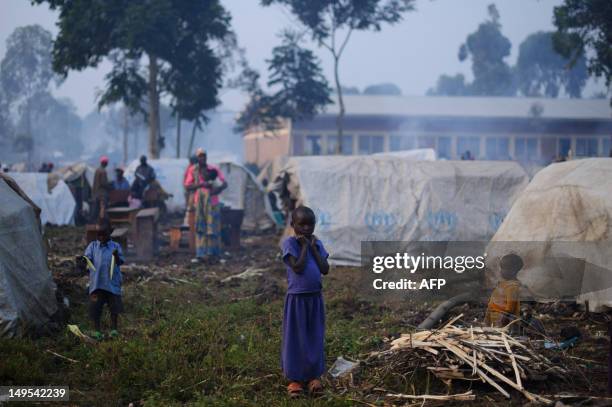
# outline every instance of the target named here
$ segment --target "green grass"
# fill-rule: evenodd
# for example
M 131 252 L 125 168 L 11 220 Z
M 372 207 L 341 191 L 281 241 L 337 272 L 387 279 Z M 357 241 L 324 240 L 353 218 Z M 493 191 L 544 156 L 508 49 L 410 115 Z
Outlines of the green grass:
M 288 401 L 285 394 L 285 381 L 279 368 L 279 356 L 282 315 L 282 299 L 259 305 L 252 299 L 225 304 L 222 300 L 196 300 L 202 287 L 183 285 L 156 284 L 127 286 L 124 293 L 126 312 L 120 319 L 121 338 L 92 345 L 80 340 L 66 330 L 53 336 L 36 339 L 0 340 L 3 361 L 0 365 L 0 383 L 7 385 L 69 385 L 71 390 L 71 400 L 79 403 L 98 405 L 126 405 L 131 402 L 154 406 L 190 404 L 199 405 L 353 405 L 351 401 L 328 392 L 323 398 L 316 400 Z M 329 364 L 339 355 L 354 356 L 378 345 L 378 335 L 369 336 L 367 327 L 371 322 L 358 313 L 348 318 L 340 316 L 347 314 L 346 298 L 328 302 L 328 326 L 326 347 Z M 72 309 L 71 323 L 76 323 L 85 331 L 91 328 L 84 304 Z M 47 349 L 78 361 L 74 363 L 50 354 Z

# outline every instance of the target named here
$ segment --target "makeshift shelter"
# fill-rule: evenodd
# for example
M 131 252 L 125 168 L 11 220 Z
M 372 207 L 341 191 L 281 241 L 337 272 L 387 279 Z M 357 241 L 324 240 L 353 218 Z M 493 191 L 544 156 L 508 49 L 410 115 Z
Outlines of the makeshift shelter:
M 47 268 L 46 253 L 42 238 L 40 221 L 37 215 L 39 209 L 26 200 L 25 193 L 7 176 L 0 174 L 0 337 L 19 337 L 36 330 L 46 324 L 57 310 L 55 295 L 55 286 L 51 274 Z
M 76 202 L 67 184 L 62 180 L 58 180 L 52 190 L 48 190 L 48 174 L 44 173 L 11 173 L 11 177 L 16 181 L 19 186 L 32 200 L 37 206 L 41 208 L 41 220 L 42 224 L 65 225 L 73 224 Z
M 431 148 L 425 148 L 421 149 L 415 149 L 403 150 L 391 152 L 385 152 L 373 154 L 376 156 L 384 156 L 395 157 L 417 161 L 436 161 L 436 151 Z
M 487 248 L 490 272 L 489 279 L 492 284 L 499 278 L 498 258 L 509 252 L 519 254 L 523 259 L 525 265 L 517 277 L 527 289 L 525 295 L 533 296 L 539 300 L 553 300 L 566 299 L 580 302 L 589 301 L 590 310 L 599 310 L 612 304 L 612 158 L 592 158 L 552 164 L 538 172 L 525 190 L 521 193 Z
M 70 186 L 74 185 L 77 186 L 91 188 L 94 179 L 95 169 L 85 163 L 77 163 L 60 168 L 48 175 L 48 189 L 52 190 L 60 179 Z
M 317 217 L 316 234 L 328 248 L 334 263 L 344 265 L 360 265 L 361 241 L 488 241 L 493 235 L 518 194 L 528 184 L 528 176 L 516 162 L 462 161 L 414 161 L 392 156 L 382 156 L 293 157 L 287 163 L 281 174 L 294 206 L 305 205 L 313 208 Z
M 221 193 L 220 199 L 223 204 L 233 209 L 244 210 L 244 216 L 242 224 L 242 230 L 253 230 L 269 228 L 273 226 L 271 212 L 263 188 L 252 173 L 245 167 L 234 162 L 214 162 L 224 174 L 229 187 Z M 189 163 L 187 159 L 159 159 L 157 160 L 149 160 L 148 164 L 154 168 L 157 180 L 166 191 L 173 195 L 166 203 L 169 212 L 185 211 L 185 193 L 183 185 L 184 176 Z M 126 169 L 125 176 L 131 184 L 133 180 L 135 171 L 139 164 L 139 160 L 134 160 Z
M 95 172 L 95 168 L 92 167 L 83 162 L 60 168 L 48 175 L 47 183 L 49 192 L 53 189 L 61 179 L 67 184 L 75 200 L 76 205 L 75 214 L 75 223 L 79 224 L 86 222 L 84 210 L 85 206 L 92 198 L 92 189 Z
M 268 181 L 270 185 L 274 183 L 289 159 L 289 156 L 279 156 L 266 163 L 261 169 L 257 177 L 258 182 L 263 183 L 264 179 Z

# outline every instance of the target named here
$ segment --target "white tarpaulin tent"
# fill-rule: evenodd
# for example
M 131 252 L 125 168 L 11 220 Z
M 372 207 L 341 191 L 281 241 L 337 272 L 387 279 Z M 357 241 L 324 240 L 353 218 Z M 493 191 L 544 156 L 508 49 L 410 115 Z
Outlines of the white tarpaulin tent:
M 0 337 L 19 337 L 38 327 L 45 325 L 57 309 L 54 284 L 46 262 L 46 252 L 43 242 L 38 219 L 32 206 L 28 203 L 12 189 L 2 176 L 0 176 Z
M 291 157 L 281 174 L 289 175 L 288 191 L 297 204 L 312 207 L 317 216 L 316 235 L 321 238 L 331 254 L 331 259 L 335 264 L 356 265 L 360 263 L 361 241 L 387 240 L 408 241 L 488 241 L 493 235 L 518 194 L 528 183 L 527 173 L 516 163 L 495 161 L 411 161 L 396 156 L 379 156 L 323 157 Z
M 529 185 L 520 195 L 492 240 L 487 251 L 491 265 L 491 280 L 496 280 L 499 273 L 495 260 L 507 252 L 517 253 L 523 258 L 525 265 L 518 278 L 538 300 L 554 300 L 573 292 L 578 303 L 588 300 L 591 310 L 601 309 L 604 305 L 612 308 L 612 158 L 592 158 L 552 164 L 538 172 Z
M 434 149 L 428 148 L 424 148 L 422 149 L 414 149 L 389 152 L 376 153 L 375 156 L 384 156 L 397 157 L 410 160 L 417 161 L 436 161 L 436 153 Z
M 220 199 L 223 204 L 237 210 L 244 210 L 244 217 L 242 227 L 245 230 L 265 229 L 273 226 L 269 205 L 262 187 L 256 180 L 253 174 L 242 165 L 232 162 L 212 162 L 219 166 L 225 177 L 229 187 L 221 193 Z M 189 163 L 187 159 L 159 159 L 147 161 L 155 169 L 157 179 L 165 190 L 173 196 L 166 202 L 169 212 L 185 211 L 185 199 L 183 181 L 186 169 Z M 125 175 L 129 182 L 133 182 L 135 171 L 139 164 L 139 160 L 135 160 L 126 168 Z
M 58 180 L 56 184 L 51 191 L 48 191 L 48 174 L 44 173 L 11 173 L 11 177 L 15 180 L 20 187 L 41 210 L 41 220 L 42 224 L 65 225 L 73 224 L 74 214 L 76 203 L 74 198 L 67 184 L 62 180 Z

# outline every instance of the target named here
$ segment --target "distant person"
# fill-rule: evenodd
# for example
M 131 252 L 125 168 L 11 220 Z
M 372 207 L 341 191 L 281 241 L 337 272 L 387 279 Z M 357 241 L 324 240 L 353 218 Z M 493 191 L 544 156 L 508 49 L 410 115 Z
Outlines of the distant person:
M 90 316 L 94 323 L 95 330 L 92 336 L 97 340 L 102 340 L 104 336 L 101 328 L 101 318 L 104 305 L 108 304 L 111 317 L 111 330 L 109 334 L 111 338 L 119 336 L 118 327 L 118 315 L 123 312 L 123 306 L 121 294 L 122 276 L 120 268 L 124 261 L 121 245 L 111 239 L 112 230 L 109 221 L 98 224 L 97 238 L 88 245 L 83 256 L 77 256 L 77 265 L 82 270 L 87 269 L 89 273 L 89 293 L 90 301 L 89 306 Z
M 121 168 L 116 168 L 115 171 L 115 178 L 112 183 L 112 189 L 115 190 L 130 190 L 130 185 L 126 178 L 124 176 L 124 170 Z
M 486 326 L 503 327 L 520 316 L 520 296 L 519 298 L 521 284 L 517 277 L 518 272 L 523 268 L 523 260 L 516 254 L 508 254 L 501 258 L 500 263 L 501 275 L 502 279 L 493 291 L 489 301 L 485 317 L 485 322 Z
M 193 193 L 185 187 L 188 174 L 189 174 L 192 169 L 192 166 L 196 165 L 198 161 L 197 157 L 194 155 L 189 158 L 189 163 L 184 173 L 183 180 L 185 201 L 186 205 L 186 210 L 183 223 L 184 226 L 189 225 L 189 215 L 195 210 L 193 204 Z
M 224 175 L 218 167 L 207 163 L 207 154 L 202 148 L 198 148 L 196 154 L 198 162 L 191 166 L 184 181 L 184 185 L 187 190 L 193 193 L 193 202 L 195 209 L 195 214 L 193 222 L 190 227 L 195 236 L 196 256 L 195 261 L 208 261 L 216 260 L 220 254 L 220 242 L 221 220 L 219 200 L 219 195 L 227 186 Z
M 145 191 L 150 184 L 156 179 L 156 175 L 154 170 L 147 162 L 147 157 L 144 155 L 140 157 L 140 164 L 137 168 L 135 172 L 135 178 L 131 188 L 132 194 L 136 199 L 142 200 Z
M 48 172 L 47 163 L 45 162 L 43 162 L 40 167 L 38 171 L 40 173 L 44 173 Z
M 95 171 L 92 189 L 93 203 L 92 220 L 96 223 L 106 216 L 106 208 L 108 201 L 108 193 L 112 185 L 109 183 L 106 169 L 108 165 L 109 160 L 107 156 L 102 156 L 100 159 L 100 165 Z
M 299 397 L 303 391 L 302 383 L 306 383 L 309 394 L 319 394 L 322 390 L 320 377 L 325 371 L 325 354 L 324 350 L 325 328 L 325 312 L 322 291 L 321 276 L 329 273 L 328 254 L 322 243 L 314 234 L 316 218 L 314 212 L 308 207 L 301 206 L 292 211 L 290 224 L 295 236 L 287 237 L 282 243 L 282 258 L 287 268 L 288 291 L 285 299 L 283 319 L 281 358 L 283 373 L 290 381 L 287 390 L 291 398 Z
M 462 160 L 474 160 L 474 158 L 470 150 L 466 150 L 464 154 L 462 154 L 461 159 Z
M 51 162 L 50 161 L 47 165 L 47 172 L 49 173 L 53 172 L 54 166 L 55 165 Z

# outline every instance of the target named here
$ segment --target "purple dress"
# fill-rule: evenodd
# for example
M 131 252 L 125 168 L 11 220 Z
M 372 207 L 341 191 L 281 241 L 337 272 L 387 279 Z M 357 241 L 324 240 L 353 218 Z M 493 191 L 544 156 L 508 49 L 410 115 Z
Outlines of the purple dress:
M 281 363 L 284 374 L 290 381 L 308 381 L 320 377 L 325 371 L 324 339 L 325 335 L 325 312 L 322 294 L 321 274 L 310 247 L 308 250 L 305 269 L 302 274 L 295 273 L 290 267 L 287 259 L 289 254 L 299 259 L 300 245 L 295 237 L 287 237 L 282 244 L 282 257 L 287 267 L 288 290 L 284 305 L 283 332 L 281 356 Z M 328 254 L 320 241 L 318 239 L 316 244 L 322 258 L 327 258 Z

